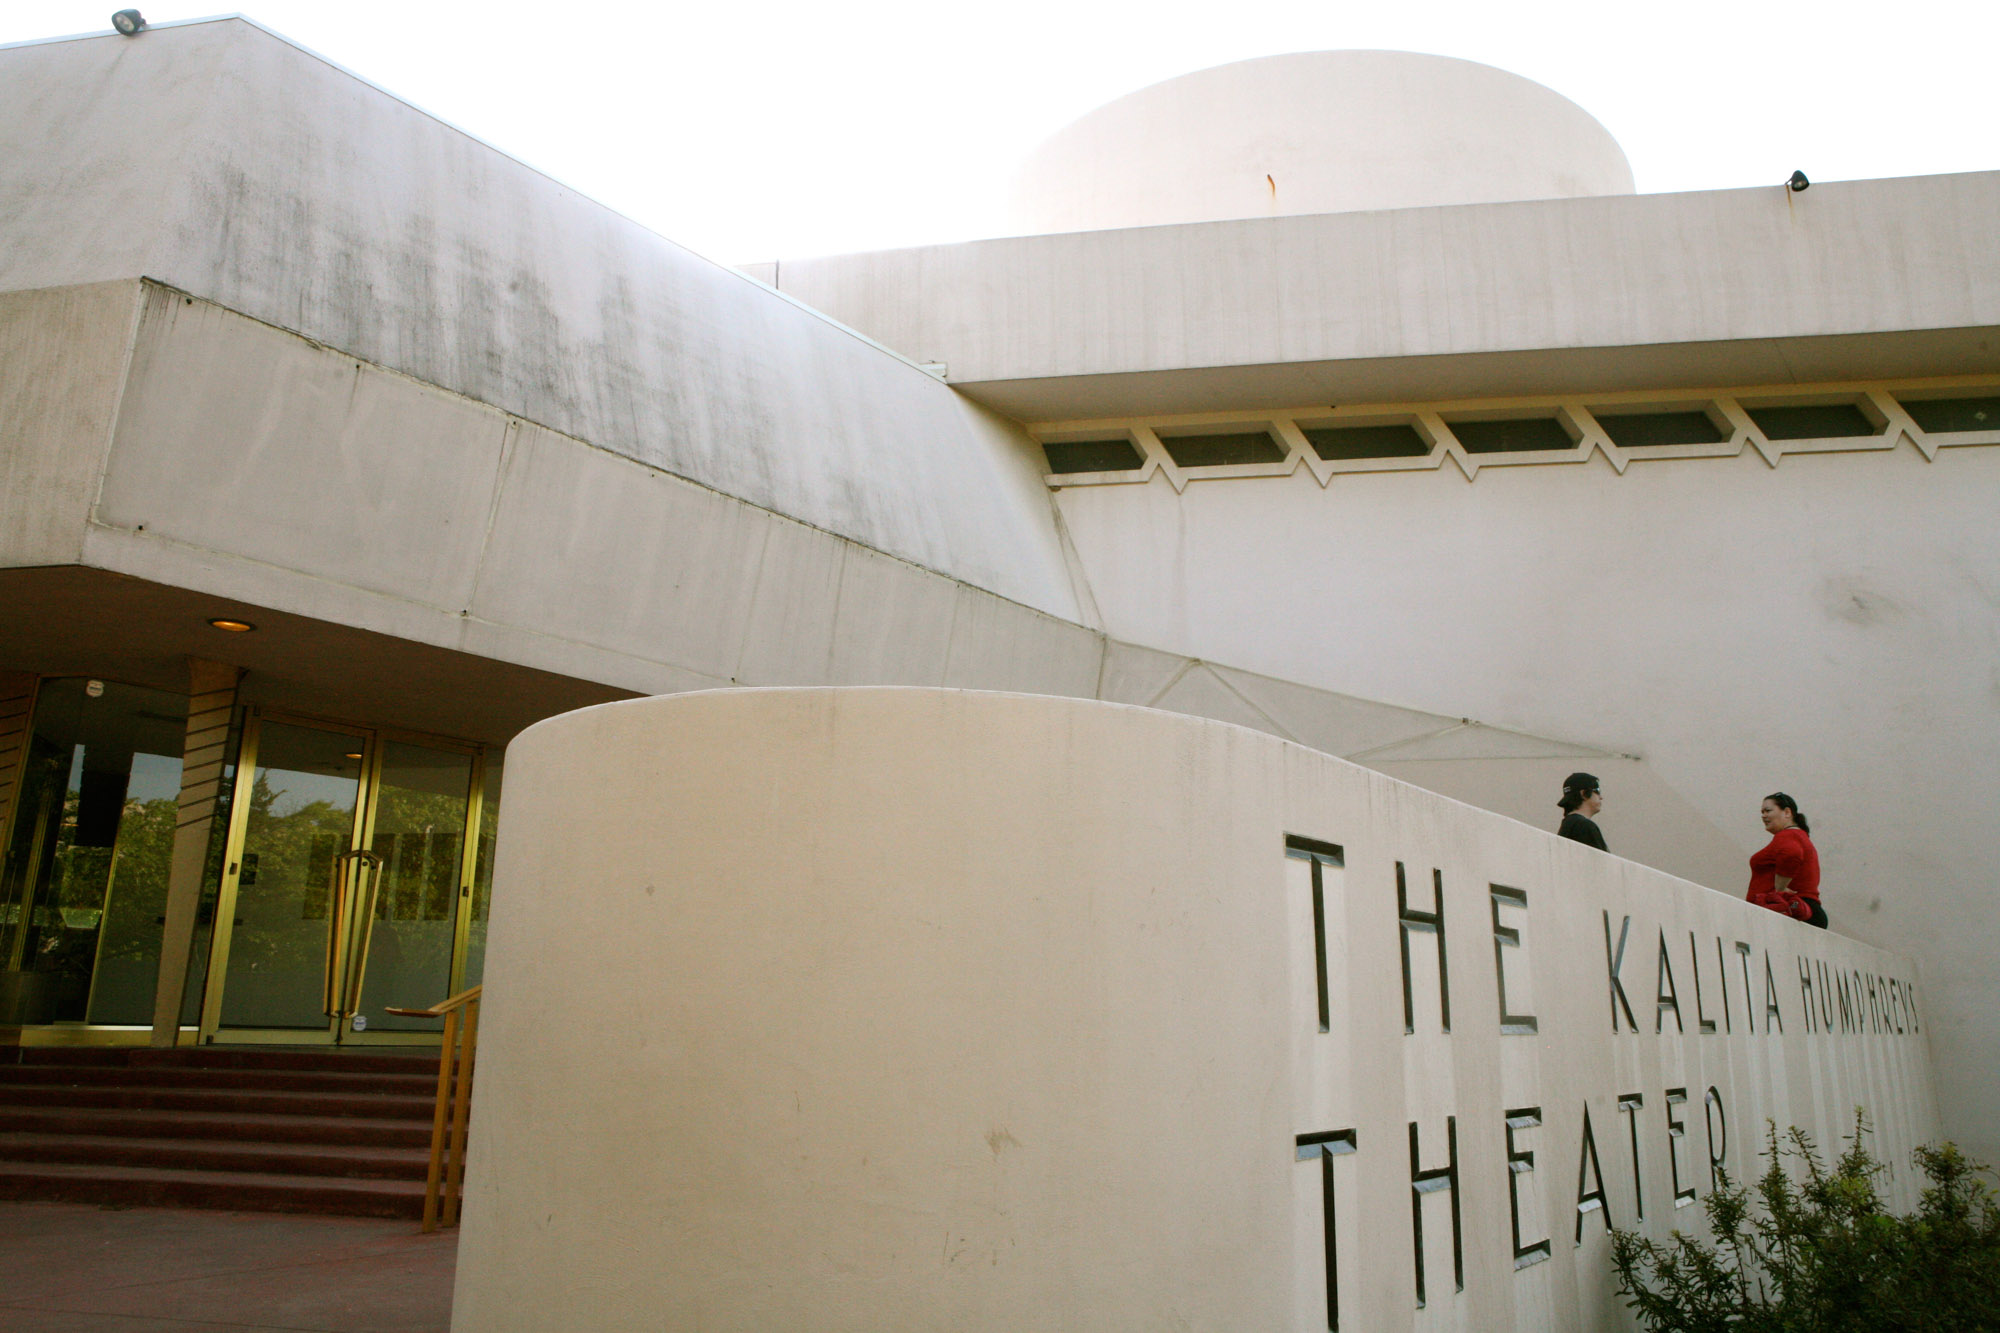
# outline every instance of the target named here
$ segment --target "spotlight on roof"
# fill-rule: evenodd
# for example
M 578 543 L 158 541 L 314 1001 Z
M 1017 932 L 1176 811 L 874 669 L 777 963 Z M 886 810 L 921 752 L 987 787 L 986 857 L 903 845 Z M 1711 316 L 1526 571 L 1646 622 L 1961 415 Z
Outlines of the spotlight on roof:
M 1807 190 L 1810 186 L 1810 181 L 1802 171 L 1795 170 L 1791 175 L 1787 183 L 1790 190 L 1795 193 Z
M 148 25 L 138 9 L 124 9 L 114 13 L 112 17 L 113 26 L 121 34 L 129 37 L 135 35 Z

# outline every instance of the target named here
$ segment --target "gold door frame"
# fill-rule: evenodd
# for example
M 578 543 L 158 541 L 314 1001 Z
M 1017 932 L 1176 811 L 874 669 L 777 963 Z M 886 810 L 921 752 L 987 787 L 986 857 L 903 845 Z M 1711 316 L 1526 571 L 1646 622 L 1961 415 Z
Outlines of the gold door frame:
M 474 742 L 398 728 L 368 728 L 367 784 L 364 792 L 365 822 L 358 850 L 373 848 L 381 782 L 381 765 L 385 741 L 399 741 L 464 755 L 469 759 L 465 829 L 461 841 L 451 947 L 445 992 L 432 1001 L 445 999 L 459 990 L 471 909 L 473 880 L 477 863 L 477 834 L 481 821 L 485 747 Z M 334 1040 L 344 1045 L 435 1046 L 442 1040 L 442 1031 L 378 1030 L 355 1032 L 342 1020 L 335 1020 L 341 1028 Z M 366 994 L 365 953 L 359 962 L 363 972 L 353 992 L 357 1001 Z
M 485 819 L 485 795 L 487 764 L 486 747 L 480 746 L 474 751 L 468 795 L 468 814 L 462 848 L 457 901 L 447 996 L 457 994 L 464 989 L 464 973 L 478 864 L 479 842 Z
M 462 841 L 447 994 L 457 993 L 463 973 L 483 812 L 485 747 L 474 742 L 393 728 L 366 727 L 332 718 L 245 706 L 197 1038 L 199 1044 L 364 1045 L 437 1045 L 442 1034 L 424 1031 L 353 1031 L 345 1013 L 329 1015 L 326 1029 L 223 1028 L 220 1022 L 251 796 L 259 766 L 258 744 L 264 720 L 318 729 L 356 737 L 363 758 L 349 846 L 339 863 L 357 865 L 372 849 L 385 740 L 403 741 L 466 755 L 469 761 L 466 826 Z M 337 920 L 329 919 L 329 974 L 321 978 L 330 1009 L 348 1007 L 334 996 L 351 994 L 356 1001 L 365 988 L 365 953 L 344 967 L 337 987 L 331 974 L 337 960 L 353 955 L 351 941 L 335 940 Z M 349 977 L 350 965 L 360 973 Z

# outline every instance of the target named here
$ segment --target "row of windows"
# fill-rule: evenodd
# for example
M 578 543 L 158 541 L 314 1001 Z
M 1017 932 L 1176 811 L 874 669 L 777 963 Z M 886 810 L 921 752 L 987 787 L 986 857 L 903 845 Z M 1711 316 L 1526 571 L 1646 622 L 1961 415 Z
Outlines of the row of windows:
M 1556 406 L 1459 414 L 1446 410 L 1434 416 L 1468 456 L 1576 451 L 1592 424 L 1619 450 L 1723 445 L 1736 436 L 1739 428 L 1728 407 L 1736 407 L 1766 442 L 1814 441 L 1883 436 L 1892 423 L 1867 394 L 1795 402 L 1730 399 L 1665 408 L 1610 402 L 1578 410 Z M 1353 424 L 1297 418 L 1297 428 L 1315 455 L 1328 464 L 1430 457 L 1445 441 L 1423 426 L 1420 409 L 1399 413 L 1385 411 Z M 1269 422 L 1231 428 L 1158 426 L 1149 430 L 1176 467 L 1187 469 L 1283 463 L 1291 452 Z M 2000 385 L 1974 389 L 1901 391 L 1891 399 L 1926 436 L 2000 431 Z M 1131 431 L 1109 432 L 1054 432 L 1042 441 L 1051 474 L 1062 476 L 1139 471 L 1148 460 Z

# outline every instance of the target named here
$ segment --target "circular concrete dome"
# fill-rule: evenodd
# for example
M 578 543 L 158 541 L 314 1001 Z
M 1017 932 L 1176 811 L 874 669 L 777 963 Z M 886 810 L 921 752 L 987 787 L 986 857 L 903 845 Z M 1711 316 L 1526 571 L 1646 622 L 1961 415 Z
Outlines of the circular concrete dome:
M 1139 90 L 1091 112 L 1051 137 L 1031 156 L 1014 182 L 1013 219 L 1023 232 L 1072 231 L 1287 215 L 1633 193 L 1633 175 L 1623 151 L 1605 128 L 1575 103 L 1532 81 L 1479 63 L 1432 55 L 1386 51 L 1324 51 L 1257 58 L 1192 73 Z

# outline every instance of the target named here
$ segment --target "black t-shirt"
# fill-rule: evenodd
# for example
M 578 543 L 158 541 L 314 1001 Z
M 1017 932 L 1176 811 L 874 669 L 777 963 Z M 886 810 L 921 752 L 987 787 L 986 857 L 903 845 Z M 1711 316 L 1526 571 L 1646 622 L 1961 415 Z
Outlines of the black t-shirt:
M 1601 832 L 1593 820 L 1573 811 L 1565 814 L 1558 832 L 1560 836 L 1603 850 L 1608 850 Z

